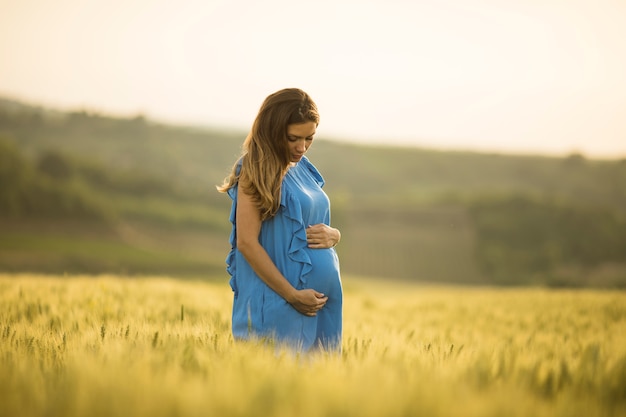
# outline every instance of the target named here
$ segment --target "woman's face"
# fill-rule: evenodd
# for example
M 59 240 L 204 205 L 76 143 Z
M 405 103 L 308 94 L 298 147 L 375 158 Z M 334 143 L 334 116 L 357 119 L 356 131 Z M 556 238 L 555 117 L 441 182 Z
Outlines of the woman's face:
M 316 132 L 317 123 L 309 121 L 304 123 L 291 124 L 287 126 L 287 131 L 288 145 L 290 156 L 290 161 L 294 163 L 299 162 L 310 146 L 313 142 L 313 138 Z

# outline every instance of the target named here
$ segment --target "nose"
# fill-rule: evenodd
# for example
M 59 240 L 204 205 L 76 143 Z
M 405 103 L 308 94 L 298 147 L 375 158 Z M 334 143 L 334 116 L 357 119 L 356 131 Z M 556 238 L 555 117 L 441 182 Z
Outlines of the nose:
M 306 150 L 306 145 L 304 140 L 300 140 L 302 141 L 298 141 L 296 145 L 296 151 L 300 153 L 304 153 Z

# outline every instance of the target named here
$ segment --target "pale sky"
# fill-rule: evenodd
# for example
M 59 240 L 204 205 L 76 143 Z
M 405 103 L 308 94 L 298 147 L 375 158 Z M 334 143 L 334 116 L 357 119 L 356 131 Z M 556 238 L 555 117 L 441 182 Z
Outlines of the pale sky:
M 322 114 L 317 136 L 366 143 L 373 142 L 411 144 L 428 148 L 556 154 L 579 152 L 595 157 L 626 157 L 626 0 L 247 0 L 0 0 L 0 95 L 62 109 L 83 109 L 116 115 L 144 114 L 155 120 L 249 129 L 263 98 L 283 87 L 301 87 L 315 99 Z

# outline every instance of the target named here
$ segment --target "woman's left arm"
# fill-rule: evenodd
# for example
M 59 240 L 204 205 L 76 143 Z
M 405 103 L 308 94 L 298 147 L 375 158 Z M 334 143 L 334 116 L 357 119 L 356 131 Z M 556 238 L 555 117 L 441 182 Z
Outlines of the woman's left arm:
M 324 248 L 330 248 L 336 246 L 341 239 L 341 234 L 339 230 L 322 223 L 313 225 L 306 228 L 307 239 L 308 247 L 317 249 Z

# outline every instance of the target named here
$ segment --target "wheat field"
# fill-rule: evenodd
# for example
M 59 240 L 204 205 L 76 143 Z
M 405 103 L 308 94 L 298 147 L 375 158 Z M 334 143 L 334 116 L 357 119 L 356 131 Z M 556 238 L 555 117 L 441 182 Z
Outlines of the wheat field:
M 139 417 L 180 416 L 430 416 L 626 416 L 626 292 L 422 286 L 345 277 L 344 341 L 341 354 L 320 353 L 301 355 L 261 342 L 234 342 L 230 334 L 231 291 L 226 281 L 184 281 L 161 277 L 129 278 L 117 276 L 0 275 L 0 416 L 132 416 Z

